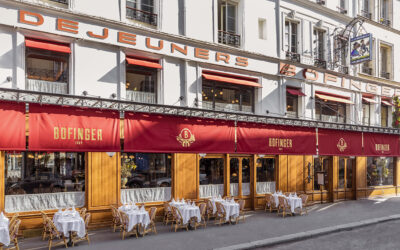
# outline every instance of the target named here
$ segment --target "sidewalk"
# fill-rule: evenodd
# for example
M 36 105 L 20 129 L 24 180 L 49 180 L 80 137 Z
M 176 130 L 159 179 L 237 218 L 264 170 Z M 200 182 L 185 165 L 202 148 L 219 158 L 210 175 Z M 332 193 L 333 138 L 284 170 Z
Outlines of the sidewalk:
M 255 211 L 248 212 L 245 223 L 241 222 L 237 225 L 224 225 L 220 227 L 214 225 L 212 220 L 208 225 L 206 229 L 201 228 L 195 231 L 180 231 L 176 233 L 172 232 L 169 227 L 164 226 L 160 223 L 157 223 L 157 227 L 158 235 L 150 235 L 138 239 L 131 237 L 122 241 L 119 233 L 112 233 L 111 229 L 103 229 L 90 232 L 91 243 L 89 247 L 84 241 L 73 249 L 94 249 L 98 250 L 107 249 L 187 249 L 212 249 L 226 247 L 256 241 L 260 241 L 276 237 L 285 236 L 293 234 L 302 235 L 301 233 L 314 230 L 315 233 L 320 229 L 330 227 L 335 227 L 339 228 L 346 224 L 357 226 L 357 222 L 373 219 L 377 219 L 400 214 L 400 197 L 379 199 L 369 200 L 349 201 L 316 205 L 310 208 L 308 215 L 283 218 L 279 217 L 274 213 L 270 214 L 263 211 Z M 20 249 L 45 249 L 48 243 L 36 238 L 30 239 L 21 239 Z

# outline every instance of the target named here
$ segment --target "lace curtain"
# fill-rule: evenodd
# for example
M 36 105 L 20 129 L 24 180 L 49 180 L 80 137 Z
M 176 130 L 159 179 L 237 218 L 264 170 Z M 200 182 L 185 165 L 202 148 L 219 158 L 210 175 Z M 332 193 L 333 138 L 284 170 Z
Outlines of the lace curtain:
M 171 187 L 158 187 L 156 188 L 147 188 L 125 189 L 121 189 L 121 201 L 123 204 L 132 202 L 135 203 L 153 202 L 162 201 L 169 201 L 171 198 Z
M 275 192 L 275 182 L 257 182 L 256 185 L 256 190 L 257 194 L 262 194 L 271 193 Z
M 239 183 L 231 183 L 230 186 L 230 195 L 232 196 L 236 196 L 240 195 L 238 194 L 239 192 L 238 187 L 239 189 L 238 184 Z
M 200 185 L 199 188 L 200 194 L 200 198 L 204 198 L 217 197 L 220 195 L 221 197 L 224 196 L 224 184 L 210 184 L 208 185 Z
M 67 94 L 68 92 L 68 85 L 67 83 L 57 82 L 53 82 L 45 81 L 41 80 L 27 79 L 26 85 L 26 89 L 29 90 L 43 92 L 50 93 Z

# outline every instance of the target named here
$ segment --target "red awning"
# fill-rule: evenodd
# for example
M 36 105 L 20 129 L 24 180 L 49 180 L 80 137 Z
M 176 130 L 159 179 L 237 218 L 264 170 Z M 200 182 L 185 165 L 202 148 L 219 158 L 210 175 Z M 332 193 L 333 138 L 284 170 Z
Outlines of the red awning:
M 354 103 L 345 97 L 333 96 L 328 95 L 319 93 L 315 93 L 315 96 L 326 101 L 330 101 L 343 103 L 348 104 L 354 104 Z
M 181 152 L 204 153 L 233 153 L 235 150 L 235 136 L 234 121 L 229 121 L 171 116 L 125 112 L 124 134 L 124 151 L 131 152 Z
M 372 133 L 365 133 L 363 134 L 364 138 L 364 155 L 369 156 L 398 156 L 399 154 L 399 136 L 397 135 L 384 134 Z
M 118 111 L 111 111 L 91 109 L 84 109 L 51 105 L 30 104 L 29 111 L 29 149 L 35 151 L 65 151 L 80 152 L 84 151 L 93 152 L 113 152 L 120 151 L 120 127 L 119 122 L 120 120 Z
M 247 123 L 239 122 L 237 126 L 237 153 L 254 154 L 252 153 L 265 154 L 297 154 L 316 155 L 316 136 L 314 128 L 297 127 L 273 125 L 269 125 L 254 123 Z
M 202 75 L 205 79 L 209 80 L 222 82 L 227 83 L 242 85 L 247 86 L 256 87 L 261 88 L 262 86 L 258 82 L 244 79 L 232 77 L 233 76 L 225 76 L 217 75 L 206 73 L 202 73 Z
M 26 151 L 25 123 L 25 103 L 0 102 L 0 150 L 21 151 Z
M 162 69 L 162 67 L 158 62 L 151 60 L 143 59 L 128 57 L 127 56 L 126 60 L 128 64 L 133 65 L 141 66 L 151 68 Z
M 25 41 L 25 46 L 27 47 L 40 49 L 47 50 L 64 53 L 71 53 L 70 45 L 69 44 L 53 42 L 51 41 L 46 41 L 28 38 L 26 38 Z
M 382 104 L 386 106 L 394 106 L 390 101 L 384 100 L 382 98 L 381 103 Z
M 368 103 L 376 104 L 377 103 L 374 99 L 366 97 L 362 97 L 363 100 Z
M 286 88 L 286 91 L 289 93 L 293 95 L 300 96 L 307 96 L 303 93 L 298 89 L 290 88 Z
M 340 130 L 336 130 L 318 129 L 318 147 L 320 155 L 330 155 L 353 156 L 363 155 L 362 148 L 362 133 L 358 132 L 352 132 Z

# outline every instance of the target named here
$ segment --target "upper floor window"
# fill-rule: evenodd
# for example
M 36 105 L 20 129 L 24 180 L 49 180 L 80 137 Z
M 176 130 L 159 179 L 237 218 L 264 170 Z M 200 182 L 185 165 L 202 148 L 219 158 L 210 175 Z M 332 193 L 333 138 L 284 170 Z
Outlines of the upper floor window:
M 26 47 L 26 89 L 36 91 L 51 93 L 67 94 L 68 92 L 69 59 L 70 48 L 68 44 L 45 41 L 27 38 L 25 43 Z
M 390 11 L 390 0 L 380 0 L 380 18 L 379 22 L 383 24 L 389 26 L 391 25 L 390 14 L 389 9 Z
M 286 108 L 287 116 L 290 117 L 297 118 L 299 113 L 299 97 L 304 96 L 306 95 L 299 90 L 300 89 L 287 87 L 286 90 Z
M 388 79 L 390 79 L 392 78 L 391 73 L 392 64 L 391 51 L 391 47 L 386 45 L 382 45 L 381 43 L 380 50 L 380 77 Z
M 137 20 L 138 21 L 152 25 L 157 26 L 157 14 L 155 13 L 155 9 L 154 0 L 127 0 L 126 3 L 126 17 L 129 19 Z
M 347 14 L 347 0 L 339 0 L 339 4 L 338 8 L 339 12 L 343 14 Z
M 315 102 L 315 109 L 316 119 L 321 121 L 332 122 L 342 123 L 346 123 L 346 104 L 354 104 L 346 97 L 339 96 L 316 92 L 315 97 L 316 95 Z
M 315 62 L 314 60 L 314 65 L 318 67 L 326 68 L 325 51 L 325 31 L 320 29 L 314 29 L 313 36 L 314 34 L 314 46 L 313 44 L 314 50 L 314 56 Z
M 218 42 L 224 44 L 236 46 L 240 46 L 240 35 L 238 35 L 237 21 L 237 4 L 233 2 L 229 1 L 219 0 L 218 3 Z
M 369 19 L 372 19 L 372 11 L 370 10 L 373 10 L 373 0 L 362 0 L 361 13 L 359 14 Z
M 291 57 L 289 58 L 293 59 L 293 55 L 297 55 L 298 53 L 298 22 L 286 20 L 285 23 L 285 28 L 284 32 L 285 36 L 284 41 L 284 48 L 286 52 L 286 57 Z M 296 58 L 297 61 L 300 61 L 300 58 Z
M 362 124 L 367 126 L 371 125 L 372 108 L 371 105 L 378 103 L 374 100 L 375 98 L 375 97 L 371 95 L 364 95 L 363 93 L 362 100 L 362 109 L 363 113 L 362 120 Z
M 392 101 L 388 98 L 382 97 L 381 100 L 381 126 L 384 127 L 388 127 L 389 125 L 389 115 L 392 109 L 393 103 L 392 105 Z

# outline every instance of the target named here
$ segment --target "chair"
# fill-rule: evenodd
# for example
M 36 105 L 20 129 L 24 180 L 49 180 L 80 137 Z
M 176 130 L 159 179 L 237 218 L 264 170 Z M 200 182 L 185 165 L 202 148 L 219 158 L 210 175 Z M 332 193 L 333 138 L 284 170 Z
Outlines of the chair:
M 8 248 L 7 249 L 15 249 L 19 250 L 19 246 L 17 236 L 18 236 L 18 232 L 21 221 L 22 220 L 16 219 L 12 227 L 9 228 L 10 236 L 10 243 L 12 242 L 14 245 L 14 247 Z
M 51 250 L 52 246 L 62 245 L 63 245 L 67 248 L 68 248 L 67 241 L 63 233 L 59 232 L 50 218 L 47 218 L 46 221 L 47 227 L 48 227 L 50 232 L 48 246 L 49 246 L 49 250 Z M 53 241 L 56 239 L 60 239 L 61 240 L 54 245 L 53 245 Z
M 120 214 L 118 210 L 115 206 L 111 206 L 112 216 L 112 222 L 113 232 L 115 232 L 117 228 L 121 228 L 121 221 Z
M 229 219 L 227 222 L 226 217 L 226 212 L 224 206 L 219 202 L 215 202 L 217 210 L 215 218 L 215 224 L 219 224 L 221 227 L 221 224 L 228 222 L 231 224 L 231 222 Z
M 19 214 L 17 213 L 15 213 L 12 217 L 9 222 L 9 226 L 13 225 L 18 218 Z
M 86 218 L 85 217 L 87 210 L 86 208 L 82 208 L 79 212 L 79 213 L 82 218 Z
M 49 234 L 50 236 L 50 231 L 49 229 L 46 221 L 48 217 L 43 211 L 40 211 L 41 215 L 42 215 L 43 223 L 42 239 L 43 240 L 45 240 L 48 236 Z
M 90 241 L 88 233 L 88 226 L 90 221 L 91 215 L 90 213 L 86 213 L 83 219 L 84 219 L 85 225 L 85 236 L 83 238 L 79 238 L 75 232 L 72 239 L 73 245 L 74 248 L 75 243 L 86 240 L 90 246 Z
M 279 204 L 278 209 L 278 213 L 277 213 L 279 217 L 279 214 L 281 214 L 281 209 L 282 211 L 283 219 L 287 213 L 285 212 L 289 211 L 289 213 L 288 214 L 292 216 L 292 214 L 290 208 L 290 207 L 286 198 L 282 196 L 278 196 Z
M 175 232 L 176 232 L 178 228 L 182 228 L 187 230 L 185 231 L 188 231 L 188 223 L 185 224 L 184 225 L 182 216 L 180 212 L 176 207 L 172 206 L 171 205 L 173 215 L 174 217 L 173 224 L 171 226 L 172 229 L 174 223 L 175 225 Z
M 215 217 L 214 211 L 213 204 L 211 200 L 207 200 L 207 204 L 206 211 L 207 219 L 209 222 L 210 217 Z
M 120 212 L 121 224 L 121 228 L 122 240 L 126 239 L 125 238 L 125 234 L 127 235 L 131 234 L 135 234 L 136 236 L 137 239 L 138 237 L 138 232 L 137 234 L 138 225 L 135 225 L 130 232 L 129 230 L 128 232 L 129 222 L 129 218 L 126 213 L 122 212 Z
M 165 202 L 164 205 L 164 212 L 163 223 L 166 225 L 168 225 L 169 222 L 173 222 L 174 218 L 171 207 L 168 202 Z
M 284 192 L 283 196 L 284 195 L 285 196 L 289 196 L 290 194 L 290 192 Z
M 204 228 L 206 228 L 206 224 L 207 224 L 205 217 L 206 216 L 207 204 L 205 203 L 200 203 L 199 206 L 201 218 L 201 221 L 199 222 L 196 221 L 195 224 L 195 229 L 197 229 L 197 226 L 204 226 Z
M 265 194 L 266 203 L 265 206 L 265 212 L 268 208 L 269 209 L 271 214 L 273 210 L 279 211 L 278 210 L 278 208 L 275 202 L 275 200 L 272 194 Z
M 301 197 L 302 202 L 302 206 L 301 213 L 300 212 L 301 216 L 303 213 L 303 209 L 305 210 L 307 215 L 308 215 L 307 207 L 308 205 L 308 195 L 304 194 L 299 195 L 300 199 Z
M 236 224 L 237 224 L 240 218 L 241 216 L 243 220 L 244 223 L 245 221 L 245 210 L 244 212 L 245 204 L 245 200 L 240 199 L 238 202 L 239 204 L 239 215 L 236 219 Z
M 156 226 L 155 224 L 155 220 L 157 208 L 156 207 L 152 207 L 151 206 L 149 215 L 150 219 L 150 222 L 148 226 L 148 229 L 144 229 L 143 236 L 150 232 L 157 234 Z

